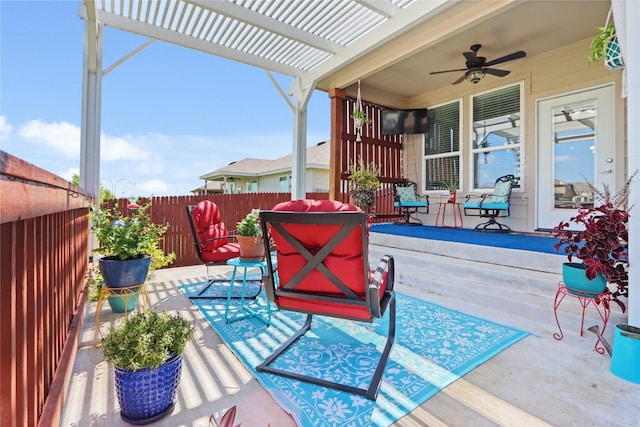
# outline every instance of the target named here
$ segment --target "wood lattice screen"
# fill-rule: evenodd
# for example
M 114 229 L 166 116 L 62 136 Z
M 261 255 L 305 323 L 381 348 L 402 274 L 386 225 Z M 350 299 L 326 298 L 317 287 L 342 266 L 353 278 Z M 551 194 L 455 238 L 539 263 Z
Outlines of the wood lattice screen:
M 336 93 L 334 98 L 333 115 L 333 123 L 335 127 L 332 132 L 337 141 L 337 153 L 335 153 L 335 164 L 332 165 L 338 187 L 337 199 L 347 202 L 349 198 L 348 192 L 349 184 L 350 167 L 361 157 L 365 163 L 374 163 L 380 167 L 380 173 L 379 178 L 382 185 L 381 189 L 377 192 L 375 206 L 376 221 L 383 221 L 388 220 L 394 216 L 392 183 L 404 177 L 403 152 L 403 135 L 384 135 L 382 131 L 382 106 L 362 101 L 363 108 L 370 122 L 362 127 L 361 141 L 356 141 L 356 132 L 353 119 L 351 115 L 355 106 L 356 98 L 345 97 L 343 93 Z

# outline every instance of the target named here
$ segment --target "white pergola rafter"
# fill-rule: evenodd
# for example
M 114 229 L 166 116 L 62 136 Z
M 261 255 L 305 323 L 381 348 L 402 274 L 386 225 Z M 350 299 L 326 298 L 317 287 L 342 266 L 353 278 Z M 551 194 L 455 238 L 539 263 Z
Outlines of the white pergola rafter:
M 293 80 L 286 93 L 268 72 L 268 76 L 293 110 L 293 168 L 292 198 L 305 198 L 306 109 L 318 78 L 358 58 L 390 38 L 420 23 L 439 10 L 454 4 L 459 0 L 416 1 L 412 0 L 280 0 L 276 1 L 254 0 L 213 1 L 197 0 L 84 0 L 77 13 L 85 22 L 85 68 L 83 88 L 82 150 L 81 183 L 88 192 L 94 195 L 99 194 L 99 153 L 101 86 L 102 77 L 155 41 L 163 41 L 261 68 L 267 71 L 291 76 Z M 102 71 L 102 46 L 105 26 L 147 37 L 149 41 Z

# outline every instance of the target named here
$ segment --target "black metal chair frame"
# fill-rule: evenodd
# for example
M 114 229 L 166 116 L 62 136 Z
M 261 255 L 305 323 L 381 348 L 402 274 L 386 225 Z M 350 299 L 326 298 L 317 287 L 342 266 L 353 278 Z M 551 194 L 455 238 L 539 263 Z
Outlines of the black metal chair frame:
M 256 370 L 364 396 L 370 400 L 375 400 L 390 351 L 395 339 L 396 306 L 394 288 L 394 258 L 387 255 L 382 258 L 377 266 L 372 282 L 363 284 L 367 290 L 366 299 L 362 300 L 324 265 L 323 261 L 349 233 L 357 227 L 361 226 L 364 263 L 363 279 L 368 280 L 369 275 L 366 216 L 364 212 L 287 212 L 261 211 L 260 216 L 264 236 L 269 235 L 268 230 L 272 227 L 308 261 L 285 286 L 276 286 L 277 267 L 273 265 L 271 258 L 267 257 L 267 274 L 263 280 L 268 298 L 276 303 L 279 296 L 289 296 L 317 302 L 321 309 L 324 302 L 331 302 L 367 308 L 372 315 L 370 320 L 332 314 L 321 311 L 315 312 L 281 308 L 287 310 L 308 313 L 303 326 L 261 363 L 257 366 Z M 271 364 L 311 328 L 313 314 L 349 319 L 366 322 L 372 322 L 374 318 L 379 318 L 383 316 L 389 307 L 389 323 L 387 340 L 368 388 L 355 387 L 273 367 Z M 287 231 L 281 224 L 338 224 L 343 226 L 316 254 L 309 253 L 305 246 Z M 299 291 L 294 288 L 314 269 L 318 270 L 341 291 L 344 295 L 329 295 Z M 381 302 L 379 295 L 380 282 L 385 271 L 387 272 L 387 287 Z
M 235 240 L 235 232 L 232 231 L 228 236 L 226 236 L 199 241 L 197 232 L 193 221 L 192 212 L 194 205 L 188 205 L 185 207 L 190 227 L 194 241 L 193 243 L 198 259 L 206 266 L 207 284 L 200 289 L 196 294 L 190 296 L 191 299 L 214 299 L 229 298 L 228 296 L 209 296 L 205 294 L 212 285 L 231 281 L 231 278 L 211 278 L 209 274 L 209 266 L 224 265 L 226 261 L 214 262 L 205 260 L 201 251 L 201 244 L 217 240 L 224 239 Z M 253 279 L 247 279 L 247 283 L 252 283 L 261 284 L 262 282 L 261 277 Z M 262 288 L 258 288 L 258 292 L 254 295 L 245 295 L 245 298 L 256 298 Z M 238 299 L 242 296 L 230 296 L 230 298 Z
M 488 218 L 487 221 L 479 224 L 475 226 L 475 230 L 492 231 L 509 232 L 513 230 L 508 225 L 498 222 L 495 218 L 502 217 L 508 217 L 510 214 L 510 199 L 513 188 L 518 183 L 518 179 L 513 175 L 505 175 L 496 179 L 495 183 L 496 185 L 500 182 L 512 182 L 507 197 L 507 209 L 483 208 L 482 205 L 488 198 L 493 196 L 493 193 L 482 194 L 479 196 L 467 195 L 465 201 L 470 201 L 471 198 L 476 197 L 481 197 L 479 208 L 471 208 L 463 207 L 465 216 L 478 216 L 482 218 Z M 467 213 L 468 208 L 470 210 L 477 211 L 477 214 L 471 214 Z
M 404 217 L 404 221 L 396 221 L 396 224 L 409 225 L 423 225 L 423 222 L 415 215 L 418 213 L 425 214 L 429 214 L 429 204 L 428 195 L 420 196 L 417 190 L 417 184 L 413 181 L 404 179 L 394 182 L 393 183 L 394 206 L 398 213 Z M 421 201 L 422 198 L 427 204 L 425 211 L 419 211 L 421 207 L 411 206 L 403 206 L 397 190 L 398 187 L 412 187 L 416 201 Z M 396 202 L 398 206 L 395 206 Z

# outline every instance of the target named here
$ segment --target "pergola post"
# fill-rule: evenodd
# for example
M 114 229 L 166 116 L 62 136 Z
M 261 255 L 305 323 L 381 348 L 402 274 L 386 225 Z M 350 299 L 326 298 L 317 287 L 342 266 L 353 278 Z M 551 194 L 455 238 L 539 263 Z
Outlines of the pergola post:
M 341 163 L 341 156 L 342 136 L 344 132 L 344 126 L 345 104 L 346 93 L 343 89 L 337 88 L 333 88 L 329 90 L 329 96 L 331 101 L 330 112 L 330 161 L 329 184 L 329 200 L 337 200 L 341 195 L 341 174 L 342 170 Z

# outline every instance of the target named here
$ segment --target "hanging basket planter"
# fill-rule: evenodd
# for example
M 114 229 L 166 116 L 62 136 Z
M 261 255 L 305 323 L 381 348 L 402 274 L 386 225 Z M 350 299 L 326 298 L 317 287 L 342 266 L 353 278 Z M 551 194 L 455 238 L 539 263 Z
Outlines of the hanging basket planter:
M 360 80 L 358 80 L 357 95 L 355 106 L 351 116 L 354 122 L 354 128 L 356 132 L 356 142 L 361 142 L 362 129 L 364 125 L 370 122 L 366 114 L 363 109 L 361 97 Z
M 620 46 L 616 36 L 607 43 L 606 54 L 604 64 L 606 68 L 613 71 L 623 69 L 624 67 L 624 63 Z

